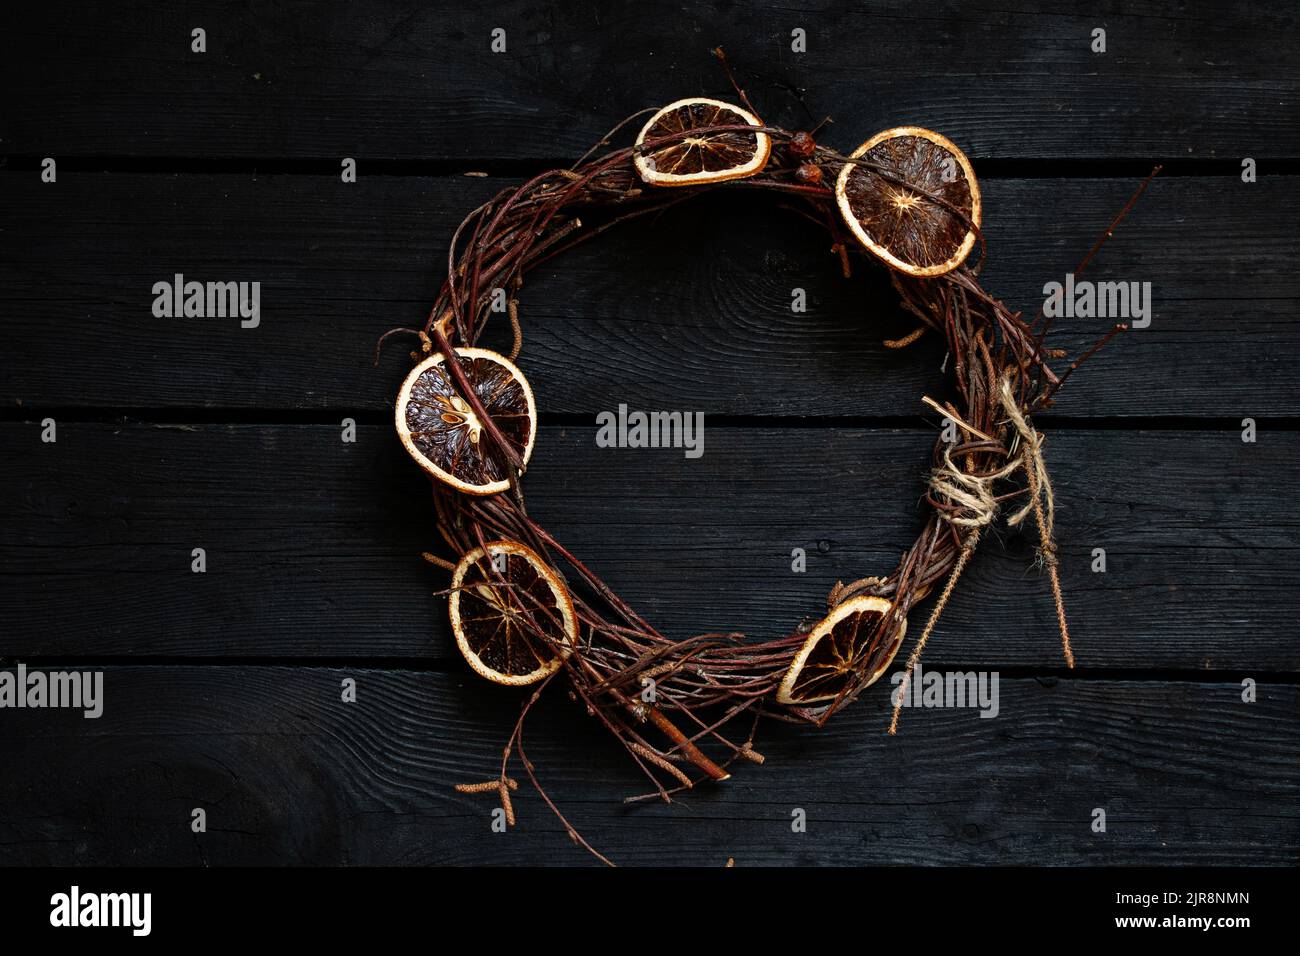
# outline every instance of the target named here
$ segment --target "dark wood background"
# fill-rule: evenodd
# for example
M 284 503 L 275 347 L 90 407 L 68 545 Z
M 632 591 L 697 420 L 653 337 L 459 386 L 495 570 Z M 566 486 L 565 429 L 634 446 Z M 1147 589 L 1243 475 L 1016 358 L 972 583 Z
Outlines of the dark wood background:
M 834 116 L 822 140 L 845 151 L 883 127 L 912 122 L 944 131 L 972 156 L 985 191 L 989 289 L 1029 311 L 1092 243 L 1154 161 L 1166 169 L 1093 267 L 1097 278 L 1153 283 L 1154 320 L 1098 355 L 1041 421 L 1056 484 L 1065 591 L 1080 668 L 1063 669 L 1049 596 L 1025 534 L 1002 533 L 979 553 L 926 653 L 929 668 L 1000 671 L 1001 715 L 984 721 L 972 710 L 906 711 L 898 738 L 886 737 L 887 691 L 878 688 L 822 731 L 772 726 L 758 740 L 769 761 L 667 806 L 621 804 L 645 785 L 608 739 L 558 693 L 533 717 L 530 750 L 549 789 L 591 841 L 620 863 L 1292 864 L 1300 847 L 1297 434 L 1300 75 L 1295 12 L 1260 3 L 787 3 L 277 3 L 31 4 L 0 34 L 0 254 L 4 355 L 0 402 L 0 664 L 105 670 L 105 715 L 0 711 L 0 863 L 589 864 L 536 796 L 520 791 L 516 829 L 490 832 L 490 799 L 453 793 L 452 783 L 489 777 L 521 697 L 475 679 L 449 640 L 440 576 L 418 558 L 434 541 L 425 484 L 392 435 L 390 404 L 407 362 L 399 347 L 369 362 L 379 333 L 424 319 L 453 225 L 485 196 L 550 164 L 570 162 L 626 113 L 690 94 L 729 94 L 708 48 L 724 44 L 766 120 L 797 128 Z M 706 198 L 555 262 L 524 288 L 525 367 L 544 414 L 528 488 L 532 512 L 670 635 L 733 627 L 768 638 L 817 613 L 832 582 L 888 570 L 919 528 L 921 480 L 936 425 L 918 398 L 942 392 L 941 349 L 928 340 L 899 355 L 879 343 L 910 328 L 878 273 L 842 281 L 821 233 L 755 197 Z M 596 449 L 593 416 L 618 405 L 706 413 L 706 455 Z M 151 285 L 178 272 L 195 279 L 261 281 L 263 322 L 153 318 Z M 1076 350 L 1099 334 L 1099 320 L 1059 320 L 1052 344 Z M 358 183 L 339 181 L 343 156 L 358 159 Z M 793 287 L 809 291 L 808 313 L 790 314 Z M 807 573 L 790 573 L 793 547 L 808 549 Z M 193 547 L 207 549 L 207 573 L 189 572 Z M 340 702 L 342 678 L 358 680 L 358 702 Z M 492 28 L 507 30 L 507 53 L 489 52 Z M 207 53 L 190 52 L 191 28 L 207 30 Z M 42 158 L 57 159 L 57 183 L 40 182 Z M 44 417 L 57 419 L 58 443 L 40 442 Z M 207 810 L 208 832 L 190 832 L 192 808 Z M 1107 30 L 1107 53 L 1090 52 L 1092 28 Z M 1241 182 L 1242 158 L 1257 160 L 1258 182 Z M 793 28 L 807 30 L 807 53 L 790 52 Z M 359 423 L 354 445 L 339 440 L 343 418 Z M 792 809 L 807 811 L 807 833 L 791 833 Z M 1094 807 L 1107 810 L 1107 832 L 1091 832 Z M 1242 418 L 1256 420 L 1258 441 L 1241 441 Z M 1108 553 L 1107 573 L 1089 570 L 1096 547 Z M 1246 677 L 1258 682 L 1257 702 L 1240 699 Z

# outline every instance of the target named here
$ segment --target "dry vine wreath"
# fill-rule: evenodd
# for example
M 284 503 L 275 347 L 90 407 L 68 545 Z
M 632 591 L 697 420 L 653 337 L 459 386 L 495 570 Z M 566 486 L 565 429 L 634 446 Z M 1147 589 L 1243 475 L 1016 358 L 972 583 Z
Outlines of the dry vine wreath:
M 1072 371 L 1123 326 L 1114 328 L 1058 377 L 1047 361 L 1064 355 L 1044 347 L 1048 320 L 1026 321 L 983 290 L 965 259 L 982 238 L 980 190 L 967 157 L 948 139 L 917 126 L 885 130 L 846 157 L 815 142 L 813 134 L 765 126 L 737 85 L 744 108 L 712 99 L 687 99 L 628 117 L 572 168 L 551 170 L 501 192 L 470 213 L 451 237 L 446 278 L 423 330 L 422 347 L 396 402 L 396 427 L 408 452 L 432 476 L 438 530 L 457 561 L 424 556 L 452 573 L 448 605 L 457 645 L 476 672 L 502 685 L 539 685 L 524 703 L 495 779 L 458 790 L 499 794 L 508 823 L 514 823 L 509 765 L 514 754 L 573 839 L 609 863 L 581 837 L 542 789 L 522 745 L 523 720 L 545 686 L 562 671 L 571 685 L 570 695 L 613 734 L 654 784 L 654 791 L 631 800 L 663 798 L 706 779 L 725 780 L 734 760 L 764 761 L 752 745 L 759 715 L 820 724 L 881 676 L 899 650 L 910 609 L 937 587 L 942 591 L 910 656 L 909 675 L 983 531 L 994 522 L 1004 501 L 1023 495 L 1008 524 L 1034 517 L 1042 560 L 1049 572 L 1067 664 L 1073 666 L 1053 539 L 1053 495 L 1031 414 L 1047 406 Z M 924 528 L 890 574 L 834 586 L 825 619 L 776 640 L 750 644 L 740 634 L 710 633 L 675 641 L 659 633 L 527 513 L 520 481 L 534 446 L 537 418 L 533 394 L 516 363 L 522 340 L 517 295 L 528 270 L 614 226 L 719 188 L 769 190 L 827 229 L 846 278 L 854 255 L 868 253 L 888 267 L 904 308 L 921 323 L 914 333 L 887 346 L 901 348 L 930 330 L 946 339 L 956 403 L 923 401 L 952 420 L 961 433 L 956 442 L 935 441 Z M 495 313 L 493 295 L 504 300 L 515 343 L 509 357 L 475 346 Z M 634 144 L 595 155 L 613 136 L 651 112 Z M 740 740 L 729 729 L 742 715 L 753 715 Z M 998 494 L 997 487 L 1015 475 L 1022 483 Z M 561 566 L 577 579 L 583 594 L 570 587 Z

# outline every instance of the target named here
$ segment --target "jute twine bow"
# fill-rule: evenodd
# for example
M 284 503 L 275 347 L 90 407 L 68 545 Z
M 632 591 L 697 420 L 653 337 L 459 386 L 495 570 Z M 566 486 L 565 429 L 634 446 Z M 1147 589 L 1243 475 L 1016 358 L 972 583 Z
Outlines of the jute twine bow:
M 923 650 L 962 573 L 979 542 L 983 530 L 996 520 L 1001 507 L 993 490 L 994 484 L 1023 469 L 1026 476 L 1028 500 L 1020 509 L 1005 520 L 1008 526 L 1017 527 L 1028 515 L 1033 514 L 1039 533 L 1039 555 L 1049 573 L 1066 663 L 1072 669 L 1074 664 L 1060 583 L 1054 531 L 1054 495 L 1043 454 L 1044 439 L 1032 425 L 1016 397 L 1010 375 L 1004 375 L 1000 384 L 999 395 L 1007 420 L 1014 430 L 1014 438 L 1007 452 L 1009 462 L 1000 469 L 982 474 L 973 474 L 959 467 L 945 449 L 942 466 L 934 469 L 928 482 L 934 501 L 947 503 L 950 507 L 937 509 L 942 520 L 964 531 L 964 539 L 956 561 L 920 638 L 911 652 L 902 682 L 896 692 L 895 702 L 888 733 L 894 735 L 910 682 Z M 979 434 L 975 428 L 953 416 L 955 424 L 972 433 Z

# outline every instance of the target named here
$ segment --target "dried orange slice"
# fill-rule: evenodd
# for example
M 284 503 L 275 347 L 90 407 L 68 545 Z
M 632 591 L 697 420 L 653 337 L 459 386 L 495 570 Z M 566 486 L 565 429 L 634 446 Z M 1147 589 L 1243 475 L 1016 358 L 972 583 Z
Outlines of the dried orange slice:
M 941 275 L 957 267 L 969 254 L 978 236 L 969 224 L 981 224 L 981 196 L 970 162 L 957 146 L 940 134 L 918 127 L 899 127 L 878 133 L 859 147 L 849 158 L 860 158 L 891 170 L 895 177 L 918 187 L 919 191 L 889 180 L 871 168 L 847 162 L 836 181 L 836 199 L 842 215 L 859 242 L 889 265 L 911 275 L 922 277 Z
M 427 471 L 445 483 L 467 494 L 484 495 L 500 492 L 509 487 L 509 465 L 493 452 L 491 441 L 468 402 L 459 393 L 447 367 L 445 356 L 439 352 L 425 359 L 410 372 L 399 393 L 395 415 L 397 431 L 408 452 Z M 494 351 L 478 348 L 462 348 L 455 350 L 477 397 L 504 437 L 527 463 L 532 451 L 536 433 L 537 419 L 533 393 L 521 371 L 509 360 Z
M 528 685 L 553 673 L 572 649 L 577 633 L 577 621 L 572 602 L 565 585 L 533 550 L 517 542 L 502 539 L 466 552 L 453 573 L 449 603 L 450 618 L 457 645 L 473 669 L 488 680 L 505 685 Z
M 771 143 L 769 135 L 761 132 L 723 131 L 690 135 L 637 152 L 634 163 L 641 178 L 649 184 L 664 186 L 686 186 L 718 182 L 750 176 L 764 167 L 770 155 Z M 747 125 L 761 128 L 762 122 L 750 112 L 722 101 L 705 98 L 688 98 L 671 103 L 653 115 L 640 132 L 636 142 L 638 147 L 666 136 L 709 127 Z
M 776 698 L 779 703 L 800 705 L 835 699 L 850 682 L 860 688 L 875 682 L 887 668 L 900 647 L 906 628 L 905 619 L 887 645 L 871 644 L 871 638 L 883 615 L 891 613 L 892 605 L 887 599 L 873 596 L 859 596 L 845 602 L 836 608 L 814 628 L 791 664 L 778 688 Z

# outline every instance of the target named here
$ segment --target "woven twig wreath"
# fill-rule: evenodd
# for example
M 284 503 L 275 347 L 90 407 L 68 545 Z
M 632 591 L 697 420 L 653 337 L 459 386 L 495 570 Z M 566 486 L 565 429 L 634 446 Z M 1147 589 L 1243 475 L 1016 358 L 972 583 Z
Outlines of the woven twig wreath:
M 614 735 L 655 785 L 648 797 L 664 798 L 707 779 L 724 780 L 736 759 L 763 762 L 753 745 L 759 715 L 821 724 L 881 676 L 901 647 L 909 611 L 936 588 L 943 591 L 912 651 L 909 673 L 982 533 L 1012 498 L 1010 525 L 1032 516 L 1056 601 L 1067 663 L 1073 664 L 1056 570 L 1052 491 L 1031 414 L 1047 405 L 1080 359 L 1059 377 L 1048 366 L 1044 324 L 1026 321 L 982 289 L 967 256 L 982 242 L 980 192 L 968 158 L 944 136 L 913 126 L 878 132 L 848 157 L 815 143 L 813 134 L 765 126 L 739 90 L 745 108 L 715 100 L 687 99 L 628 118 L 571 168 L 551 170 L 501 192 L 468 215 L 451 238 L 446 275 L 396 404 L 396 427 L 408 452 L 432 476 L 438 531 L 453 557 L 424 556 L 453 574 L 447 593 L 456 642 L 476 672 L 502 685 L 536 685 L 505 748 L 499 778 L 458 789 L 497 792 L 512 824 L 510 762 L 515 755 L 573 838 L 594 852 L 542 791 L 522 744 L 523 720 L 545 686 L 562 672 L 576 700 Z M 525 510 L 522 479 L 536 436 L 537 410 L 518 360 L 522 338 L 517 297 L 527 271 L 612 227 L 717 189 L 771 193 L 827 229 L 846 278 L 855 260 L 882 262 L 889 270 L 903 306 L 920 323 L 915 333 L 889 346 L 902 347 L 929 330 L 945 338 L 955 404 L 926 403 L 956 423 L 957 439 L 936 441 L 925 501 L 929 514 L 917 539 L 890 573 L 834 586 L 826 618 L 780 639 L 752 644 L 738 634 L 705 634 L 674 641 L 653 628 Z M 475 346 L 494 317 L 510 322 L 515 344 L 508 356 Z M 649 113 L 633 145 L 611 148 L 611 139 Z

